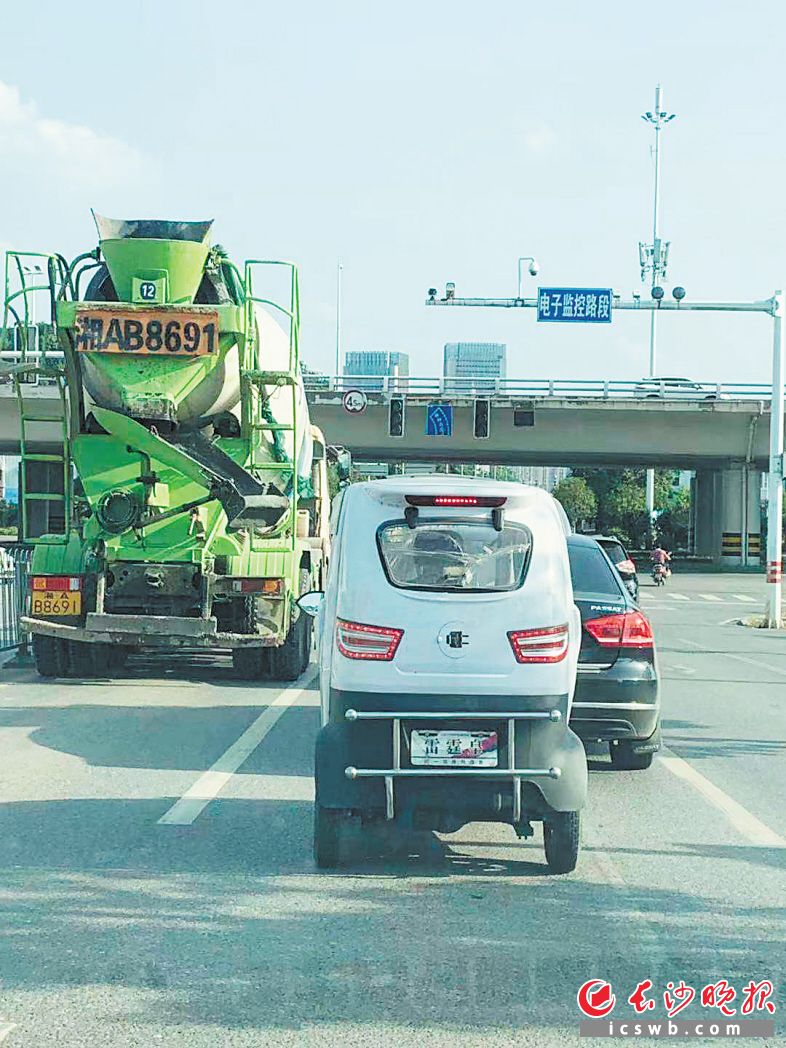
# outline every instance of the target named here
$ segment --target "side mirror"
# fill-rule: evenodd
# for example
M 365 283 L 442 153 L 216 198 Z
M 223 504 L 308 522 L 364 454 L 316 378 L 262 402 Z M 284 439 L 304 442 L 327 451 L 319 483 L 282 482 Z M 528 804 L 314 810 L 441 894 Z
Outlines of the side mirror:
M 324 591 L 309 591 L 298 598 L 296 602 L 299 608 L 305 613 L 312 617 L 316 617 L 320 609 L 324 599 Z

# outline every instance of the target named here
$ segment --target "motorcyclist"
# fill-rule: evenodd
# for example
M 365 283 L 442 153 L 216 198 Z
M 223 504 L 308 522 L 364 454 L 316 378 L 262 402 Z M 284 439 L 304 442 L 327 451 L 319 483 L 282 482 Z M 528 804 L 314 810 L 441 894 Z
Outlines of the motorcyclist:
M 667 577 L 671 575 L 671 571 L 669 564 L 672 558 L 671 553 L 662 548 L 659 544 L 656 544 L 651 553 L 651 559 L 654 566 L 661 566 L 665 571 Z

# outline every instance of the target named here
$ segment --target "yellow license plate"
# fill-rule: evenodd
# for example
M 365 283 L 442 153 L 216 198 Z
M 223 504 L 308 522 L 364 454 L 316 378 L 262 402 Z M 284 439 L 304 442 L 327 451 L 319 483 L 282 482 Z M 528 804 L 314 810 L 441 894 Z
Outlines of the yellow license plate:
M 81 591 L 35 591 L 32 593 L 31 608 L 32 616 L 78 616 L 81 612 Z
M 153 355 L 161 357 L 210 355 L 217 352 L 219 344 L 218 312 L 143 310 L 130 311 L 86 308 L 76 311 L 75 342 L 78 351 L 141 355 Z

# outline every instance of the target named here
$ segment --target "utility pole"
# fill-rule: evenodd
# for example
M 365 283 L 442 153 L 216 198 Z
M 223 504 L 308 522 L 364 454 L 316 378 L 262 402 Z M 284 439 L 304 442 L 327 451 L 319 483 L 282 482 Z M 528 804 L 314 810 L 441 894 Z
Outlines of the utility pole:
M 642 119 L 653 126 L 655 136 L 654 159 L 653 245 L 639 243 L 642 280 L 644 280 L 647 272 L 651 272 L 651 288 L 659 286 L 666 277 L 668 259 L 669 243 L 661 241 L 659 237 L 660 171 L 660 136 L 663 127 L 676 116 L 664 111 L 662 89 L 659 83 L 656 88 L 654 110 L 642 114 Z M 654 538 L 655 493 L 655 471 L 651 468 L 646 471 L 646 511 L 651 538 Z M 656 375 L 657 310 L 652 310 L 650 317 L 649 376 L 652 379 Z
M 341 351 L 341 334 L 342 312 L 342 277 L 343 267 L 342 262 L 338 260 L 336 274 L 336 322 L 335 345 L 335 374 L 337 382 L 341 373 L 340 363 Z

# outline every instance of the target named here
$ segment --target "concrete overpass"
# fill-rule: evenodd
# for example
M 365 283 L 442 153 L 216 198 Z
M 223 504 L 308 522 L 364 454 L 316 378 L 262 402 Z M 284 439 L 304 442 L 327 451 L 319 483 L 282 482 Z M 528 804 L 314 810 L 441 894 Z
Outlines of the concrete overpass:
M 378 461 L 482 462 L 517 465 L 654 466 L 695 470 L 694 529 L 696 552 L 728 564 L 751 564 L 759 562 L 761 477 L 768 464 L 769 392 L 765 386 L 727 386 L 698 382 L 680 387 L 651 387 L 644 383 L 503 381 L 486 385 L 453 379 L 448 389 L 441 379 L 402 378 L 392 382 L 365 378 L 337 380 L 309 375 L 308 394 L 313 419 L 331 443 L 346 445 L 355 458 Z M 18 451 L 18 409 L 10 385 L 0 386 L 0 453 Z M 453 404 L 453 433 L 449 436 L 426 435 L 426 407 L 436 402 Z M 36 401 L 36 414 L 58 416 L 57 392 L 52 386 L 27 387 L 26 397 Z M 489 437 L 477 439 L 473 434 L 474 405 L 479 396 L 490 399 Z M 343 407 L 344 391 L 374 382 L 384 388 L 363 390 L 368 401 L 364 411 L 352 414 Z M 388 436 L 390 397 L 404 397 L 405 417 L 403 437 Z M 56 423 L 39 422 L 32 434 L 41 448 L 55 444 L 59 432 Z

